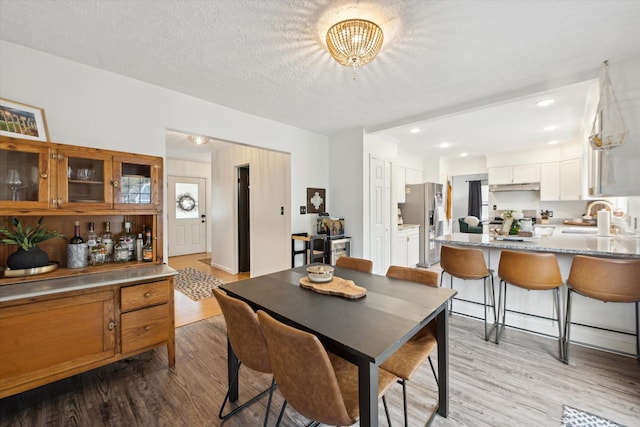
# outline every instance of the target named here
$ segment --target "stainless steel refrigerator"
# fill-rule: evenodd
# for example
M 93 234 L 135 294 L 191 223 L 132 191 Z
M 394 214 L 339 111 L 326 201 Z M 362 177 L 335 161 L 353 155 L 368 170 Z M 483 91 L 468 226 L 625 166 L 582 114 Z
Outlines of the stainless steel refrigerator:
M 420 237 L 419 250 L 420 254 L 418 266 L 423 267 L 428 267 L 438 262 L 440 253 L 440 244 L 435 241 L 435 238 L 443 235 L 445 222 L 443 188 L 442 184 L 434 183 L 425 183 L 421 184 L 406 185 L 406 197 L 405 202 L 401 207 L 404 224 L 416 224 L 420 225 Z

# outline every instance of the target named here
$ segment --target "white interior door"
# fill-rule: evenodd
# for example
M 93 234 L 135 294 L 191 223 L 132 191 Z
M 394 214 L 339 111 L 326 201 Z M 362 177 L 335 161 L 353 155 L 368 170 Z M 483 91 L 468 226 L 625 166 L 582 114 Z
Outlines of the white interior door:
M 204 178 L 197 178 L 168 176 L 168 256 L 174 256 L 206 252 L 206 184 Z
M 370 162 L 370 226 L 371 230 L 370 251 L 372 260 L 374 264 L 374 273 L 384 275 L 390 263 L 391 247 L 390 239 L 391 217 L 391 208 L 390 204 L 391 166 L 390 162 L 384 160 L 371 157 Z

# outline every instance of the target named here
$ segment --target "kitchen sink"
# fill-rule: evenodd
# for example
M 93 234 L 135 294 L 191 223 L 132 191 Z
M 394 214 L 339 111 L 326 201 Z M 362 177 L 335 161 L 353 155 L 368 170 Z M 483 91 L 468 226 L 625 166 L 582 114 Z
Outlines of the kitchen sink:
M 587 234 L 594 235 L 598 232 L 596 228 L 587 228 L 583 227 L 581 228 L 565 228 L 560 232 L 567 234 Z

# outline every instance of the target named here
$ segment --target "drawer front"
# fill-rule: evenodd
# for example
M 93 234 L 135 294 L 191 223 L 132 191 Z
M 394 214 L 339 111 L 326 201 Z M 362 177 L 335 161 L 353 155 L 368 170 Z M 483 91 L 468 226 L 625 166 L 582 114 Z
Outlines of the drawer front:
M 172 289 L 170 281 L 162 281 L 125 287 L 121 288 L 121 311 L 123 312 L 151 306 L 161 304 L 168 302 L 170 294 L 169 293 Z
M 168 341 L 170 324 L 168 303 L 157 306 L 121 314 L 121 335 L 122 353 L 124 354 L 158 344 L 164 343 Z

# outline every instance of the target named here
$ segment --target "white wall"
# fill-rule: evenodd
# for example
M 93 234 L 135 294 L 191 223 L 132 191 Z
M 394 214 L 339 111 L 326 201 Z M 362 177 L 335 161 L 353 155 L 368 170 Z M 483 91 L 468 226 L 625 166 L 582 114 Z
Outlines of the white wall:
M 364 168 L 363 133 L 361 129 L 350 129 L 331 136 L 330 141 L 330 189 L 327 193 L 327 210 L 333 215 L 345 217 L 345 233 L 351 237 L 351 255 L 357 257 L 365 256 L 365 247 L 368 251 L 368 241 L 364 228 L 369 226 L 365 221 L 365 208 L 368 198 L 365 187 L 368 191 L 368 175 L 365 175 Z
M 62 143 L 154 155 L 165 157 L 165 129 L 178 129 L 217 138 L 222 140 L 291 153 L 291 208 L 296 214 L 290 212 L 291 228 L 295 230 L 308 227 L 306 221 L 297 214 L 298 206 L 305 204 L 306 187 L 329 187 L 329 150 L 328 137 L 234 110 L 173 91 L 9 43 L 0 40 L 0 97 L 45 108 L 51 140 Z M 290 236 L 283 236 L 289 247 Z M 262 253 L 267 253 L 274 249 L 266 248 Z
M 211 192 L 211 163 L 192 162 L 172 159 L 167 159 L 165 164 L 166 174 L 168 176 L 199 178 L 205 179 L 205 185 L 208 192 Z M 206 227 L 206 248 L 207 252 L 211 252 L 212 248 L 211 244 L 212 242 L 212 228 L 210 218 L 207 218 Z M 212 204 L 211 197 L 208 197 L 206 210 L 210 214 Z M 165 199 L 168 192 L 168 180 L 165 180 Z M 167 204 L 174 202 L 167 200 Z
M 291 232 L 289 180 L 290 158 L 289 154 L 234 144 L 222 150 L 218 150 L 212 158 L 213 199 L 211 212 L 213 233 L 212 264 L 218 268 L 236 274 L 238 269 L 237 222 L 237 167 L 248 166 L 250 171 L 250 222 L 249 231 L 251 244 L 250 259 L 250 272 L 253 277 L 289 268 L 290 264 Z M 284 215 L 279 214 L 281 206 L 285 206 Z

